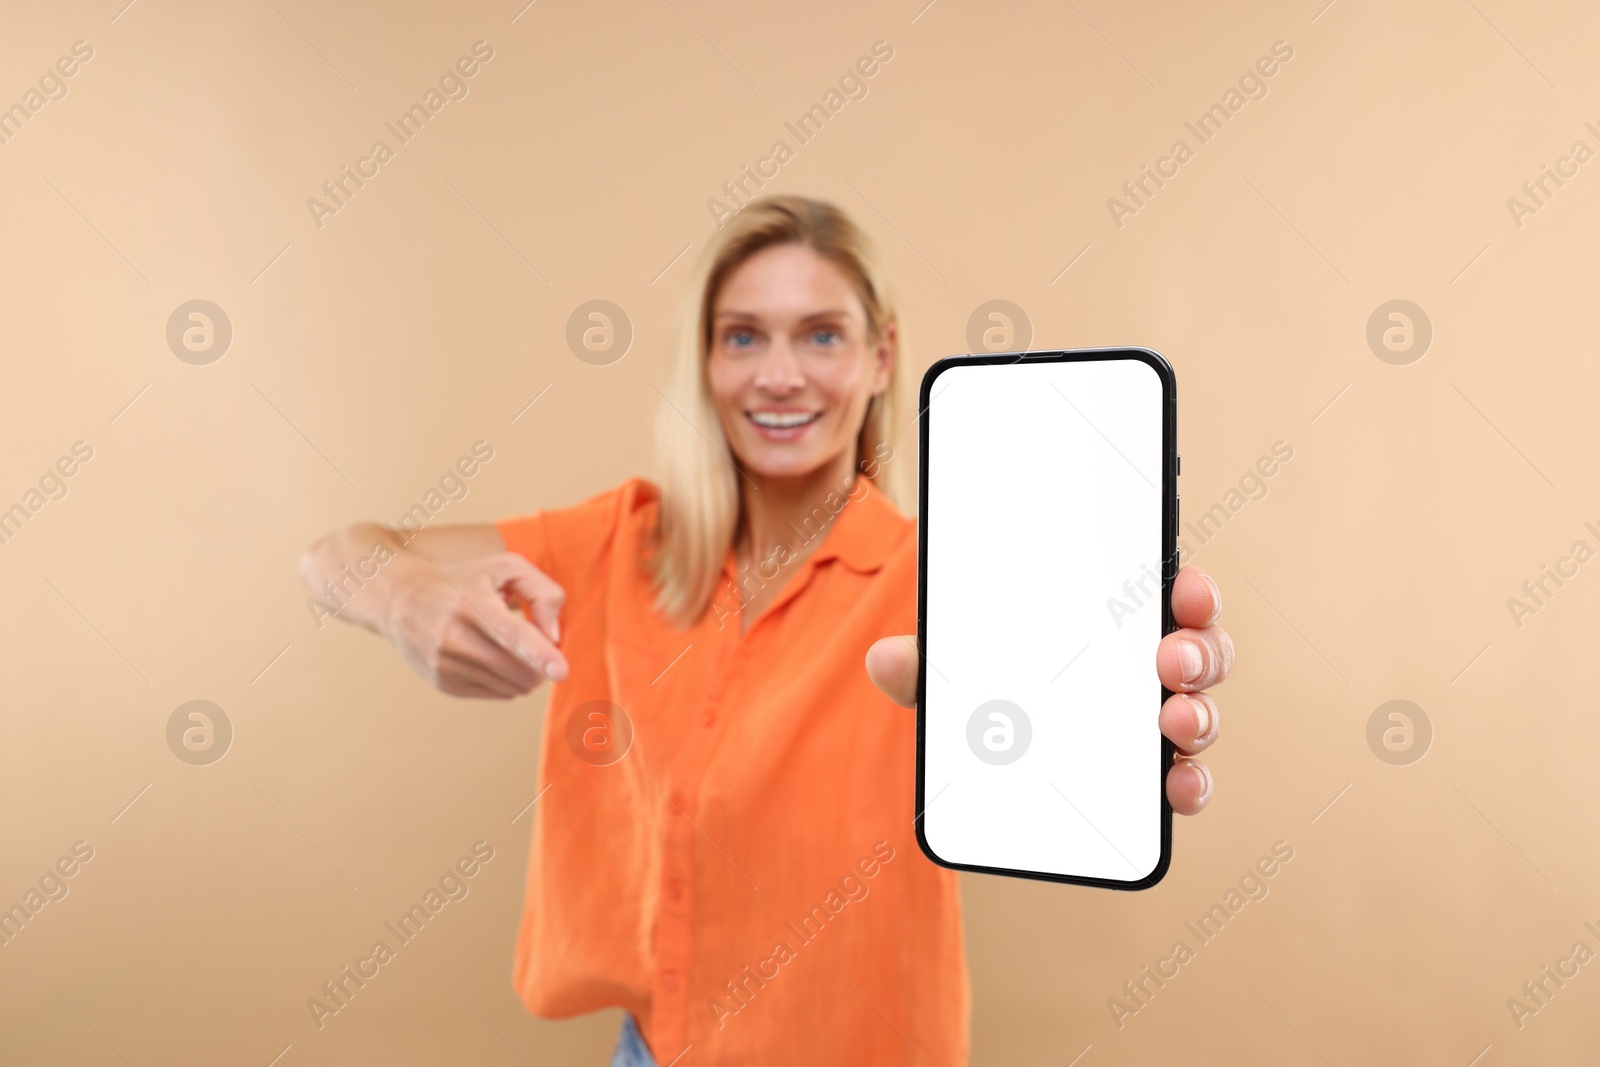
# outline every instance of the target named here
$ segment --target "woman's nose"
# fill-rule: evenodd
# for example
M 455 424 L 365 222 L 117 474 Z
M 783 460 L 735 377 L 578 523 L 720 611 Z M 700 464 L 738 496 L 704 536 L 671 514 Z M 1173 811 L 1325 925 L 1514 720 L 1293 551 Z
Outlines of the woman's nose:
M 787 342 L 781 340 L 771 346 L 762 357 L 754 381 L 755 386 L 770 393 L 781 395 L 798 391 L 804 387 L 805 381 L 797 357 Z

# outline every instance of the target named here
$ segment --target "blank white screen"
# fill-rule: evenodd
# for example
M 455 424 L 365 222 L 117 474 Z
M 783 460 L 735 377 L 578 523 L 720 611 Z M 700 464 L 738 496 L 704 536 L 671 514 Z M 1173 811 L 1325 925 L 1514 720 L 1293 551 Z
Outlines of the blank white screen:
M 1159 864 L 1161 843 L 1160 689 L 1154 665 L 1163 622 L 1161 599 L 1163 404 L 1161 381 L 1153 367 L 1130 358 L 1098 361 L 954 366 L 931 385 L 926 498 L 925 712 L 924 835 L 934 854 L 951 863 L 1123 881 L 1143 879 Z M 1012 763 L 994 763 L 1018 752 L 1021 729 L 991 717 L 975 750 L 968 727 L 979 706 L 999 699 L 1023 709 L 1032 738 Z

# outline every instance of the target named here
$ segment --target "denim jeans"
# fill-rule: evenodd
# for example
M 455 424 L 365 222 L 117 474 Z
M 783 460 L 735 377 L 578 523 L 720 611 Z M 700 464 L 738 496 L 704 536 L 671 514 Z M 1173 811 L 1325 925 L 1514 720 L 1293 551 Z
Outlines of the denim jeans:
M 624 1018 L 618 1042 L 611 1061 L 611 1067 L 659 1067 L 644 1042 L 632 1014 L 627 1014 Z

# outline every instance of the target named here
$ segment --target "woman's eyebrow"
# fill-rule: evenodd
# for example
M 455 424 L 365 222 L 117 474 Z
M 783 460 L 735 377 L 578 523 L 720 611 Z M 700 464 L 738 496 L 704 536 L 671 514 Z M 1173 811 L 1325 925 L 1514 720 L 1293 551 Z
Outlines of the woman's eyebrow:
M 831 309 L 816 312 L 806 315 L 800 320 L 802 324 L 822 320 L 845 320 L 849 318 L 849 312 L 841 309 Z
M 827 309 L 810 313 L 802 317 L 799 321 L 803 324 L 824 319 L 843 320 L 849 318 L 849 312 L 841 309 Z M 714 314 L 714 320 L 730 319 L 753 322 L 762 322 L 761 316 L 755 313 L 734 309 L 721 309 Z

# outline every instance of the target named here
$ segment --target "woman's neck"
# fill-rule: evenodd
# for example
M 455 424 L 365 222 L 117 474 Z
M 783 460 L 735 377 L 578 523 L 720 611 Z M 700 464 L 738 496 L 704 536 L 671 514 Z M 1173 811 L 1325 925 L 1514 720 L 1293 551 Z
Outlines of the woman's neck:
M 829 527 L 838 510 L 825 504 L 830 496 L 845 497 L 854 487 L 854 456 L 843 452 L 837 459 L 803 476 L 782 478 L 764 477 L 747 472 L 748 481 L 741 480 L 743 506 L 736 555 L 743 566 L 756 566 L 768 560 L 786 563 L 805 558 L 821 539 L 817 534 Z

